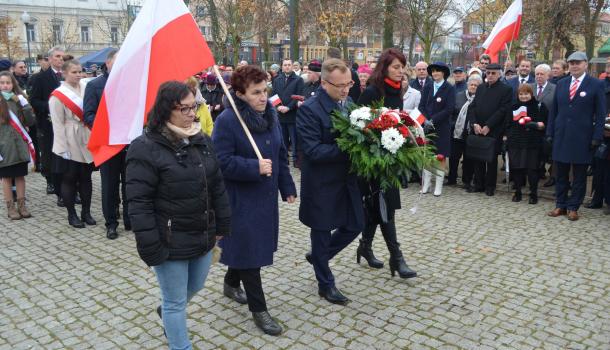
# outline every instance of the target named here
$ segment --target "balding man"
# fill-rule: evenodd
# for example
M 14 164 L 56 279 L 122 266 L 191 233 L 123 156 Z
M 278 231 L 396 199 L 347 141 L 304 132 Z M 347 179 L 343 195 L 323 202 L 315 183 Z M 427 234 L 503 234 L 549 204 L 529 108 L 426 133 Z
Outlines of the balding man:
M 420 61 L 415 66 L 416 78 L 411 81 L 409 85 L 413 88 L 421 92 L 426 84 L 432 83 L 432 79 L 428 75 L 427 69 L 428 65 L 426 62 Z

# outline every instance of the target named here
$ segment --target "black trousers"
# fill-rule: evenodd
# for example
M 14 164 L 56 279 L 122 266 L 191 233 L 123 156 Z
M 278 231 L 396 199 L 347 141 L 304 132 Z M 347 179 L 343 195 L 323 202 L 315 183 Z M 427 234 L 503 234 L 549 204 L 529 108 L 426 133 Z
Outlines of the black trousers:
M 540 174 L 539 173 L 539 169 L 528 169 L 522 168 L 524 169 L 511 169 L 510 174 L 511 172 L 513 180 L 515 187 L 516 192 L 520 192 L 522 187 L 525 186 L 526 177 L 529 185 L 530 194 L 537 194 L 537 191 Z
M 240 285 L 240 280 L 243 284 L 247 297 L 248 305 L 250 312 L 260 312 L 267 311 L 266 301 L 265 299 L 260 272 L 260 268 L 246 269 L 236 269 L 229 267 L 224 279 L 225 283 L 234 288 L 238 288 Z
M 335 286 L 335 281 L 334 276 L 329 266 L 329 261 L 337 254 L 350 244 L 360 233 L 360 232 L 341 227 L 334 230 L 332 233 L 328 230 L 319 230 L 311 229 L 310 234 L 313 267 L 318 284 L 319 290 L 326 290 Z
M 582 203 L 586 193 L 586 173 L 588 164 L 576 164 L 564 163 L 556 161 L 555 165 L 557 169 L 555 190 L 556 194 L 556 208 L 566 209 L 573 211 L 577 211 Z M 573 176 L 573 180 L 571 184 L 569 180 L 570 170 L 572 170 Z
M 91 176 L 93 168 L 92 164 L 82 163 L 74 161 L 68 161 L 69 163 L 67 171 L 62 174 L 61 193 L 64 200 L 64 203 L 69 213 L 75 213 L 74 203 L 77 187 L 81 198 L 81 213 L 90 213 L 92 193 L 92 183 Z
M 458 169 L 460 161 L 460 158 L 462 158 L 462 183 L 465 185 L 471 185 L 474 173 L 474 165 L 473 161 L 466 156 L 466 144 L 464 140 L 452 138 L 451 141 L 451 153 L 449 159 L 449 168 L 448 181 L 451 183 L 455 183 L 457 180 Z
M 123 219 L 125 226 L 130 226 L 128 211 L 128 207 L 126 202 L 125 171 L 125 165 L 126 149 L 119 153 L 105 162 L 100 167 L 101 182 L 102 208 L 106 227 L 109 228 L 111 227 L 116 229 L 118 225 L 117 213 L 119 209 L 122 198 L 123 206 Z
M 37 132 L 38 144 L 40 152 L 40 169 L 43 176 L 47 178 L 47 182 L 50 182 L 53 175 L 52 170 L 52 159 L 53 133 L 51 125 L 39 125 L 37 128 Z
M 477 189 L 495 190 L 497 180 L 498 160 L 496 155 L 492 161 L 493 162 L 485 162 L 475 161 L 474 169 L 475 175 L 474 181 L 476 190 Z
M 606 204 L 610 205 L 610 160 L 604 160 L 596 158 L 594 160 L 593 189 L 593 196 L 591 202 L 597 205 L 603 205 L 605 199 Z

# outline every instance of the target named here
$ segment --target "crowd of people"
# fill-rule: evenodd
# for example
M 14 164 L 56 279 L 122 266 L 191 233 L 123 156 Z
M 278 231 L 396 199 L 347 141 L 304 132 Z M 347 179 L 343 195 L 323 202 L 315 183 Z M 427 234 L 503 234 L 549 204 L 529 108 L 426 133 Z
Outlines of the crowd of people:
M 358 66 L 342 60 L 340 51 L 330 47 L 325 60 L 313 60 L 306 64 L 286 59 L 266 70 L 242 60 L 236 67 L 222 65 L 220 77 L 210 70 L 198 73 L 184 81 L 169 81 L 160 87 L 142 135 L 100 167 L 102 210 L 108 239 L 117 239 L 121 216 L 125 231 L 133 230 L 141 259 L 154 269 L 161 291 L 161 305 L 156 309 L 171 348 L 187 349 L 190 345 L 186 323 L 186 304 L 203 286 L 215 253 L 226 267 L 223 294 L 237 303 L 247 304 L 256 325 L 267 334 L 278 335 L 284 330 L 268 311 L 261 279 L 261 268 L 273 264 L 274 252 L 278 249 L 279 219 L 278 197 L 291 204 L 296 202 L 297 190 L 290 171 L 290 165 L 301 170 L 299 220 L 310 229 L 311 250 L 305 256 L 317 278 L 319 295 L 330 303 L 345 305 L 349 300 L 337 287 L 328 262 L 362 233 L 356 255 L 357 264 L 363 258 L 371 268 L 384 268 L 384 262 L 376 258 L 371 247 L 378 225 L 389 250 L 389 271 L 401 278 L 415 278 L 418 273 L 409 267 L 401 250 L 395 223 L 395 211 L 401 209 L 400 188 L 383 191 L 378 181 L 364 181 L 350 172 L 350 161 L 336 143 L 330 114 L 335 110 L 348 110 L 355 105 L 378 105 L 424 115 L 422 126 L 438 153 L 440 168 L 426 169 L 403 180 L 403 188 L 421 181 L 421 194 L 432 193 L 440 197 L 444 186 L 456 186 L 459 178 L 465 191 L 495 195 L 500 158 L 513 189 L 512 202 L 522 201 L 524 186 L 529 186 L 529 204 L 538 203 L 538 182 L 546 177 L 545 187 L 555 186 L 555 208 L 548 215 L 576 220 L 586 193 L 587 172 L 593 174 L 593 197 L 587 208 L 598 208 L 610 203 L 610 60 L 603 81 L 587 74 L 588 59 L 582 51 L 571 54 L 567 59 L 534 66 L 532 60 L 521 59 L 515 70 L 509 62 L 503 67 L 484 55 L 469 67 L 449 67 L 445 62 L 417 62 L 412 69 L 400 49 L 386 49 L 375 63 Z M 8 216 L 12 221 L 32 216 L 26 205 L 25 181 L 29 164 L 47 180 L 46 193 L 55 196 L 57 206 L 66 207 L 68 224 L 76 229 L 97 224 L 91 209 L 93 162 L 87 145 L 100 101 L 117 52 L 110 51 L 98 77 L 87 80 L 81 64 L 56 46 L 41 61 L 41 71 L 27 78 L 24 61 L 13 62 L 0 76 L 0 174 Z M 228 85 L 228 95 L 220 84 Z

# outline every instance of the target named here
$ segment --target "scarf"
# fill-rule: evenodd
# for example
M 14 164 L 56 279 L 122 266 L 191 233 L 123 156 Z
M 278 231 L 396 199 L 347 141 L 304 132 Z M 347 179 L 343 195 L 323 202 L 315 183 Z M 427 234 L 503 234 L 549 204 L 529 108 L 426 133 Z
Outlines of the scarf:
M 237 96 L 235 92 L 231 92 L 236 106 L 239 111 L 244 122 L 250 131 L 254 133 L 263 133 L 268 131 L 275 127 L 275 119 L 277 118 L 275 114 L 275 110 L 269 101 L 264 112 L 257 112 L 245 101 Z M 226 100 L 226 108 L 232 108 Z
M 443 84 L 446 81 L 444 80 L 443 80 L 439 82 L 433 82 L 433 86 L 434 90 L 433 92 L 433 96 L 435 96 L 437 92 Z
M 199 122 L 193 122 L 189 128 L 182 128 L 174 125 L 169 122 L 166 122 L 165 126 L 173 133 L 177 136 L 182 139 L 186 139 L 199 133 L 201 133 L 201 126 Z
M 394 81 L 386 77 L 385 79 L 384 77 L 384 82 L 391 87 L 395 89 L 401 89 L 402 85 L 400 81 Z
M 11 100 L 14 95 L 14 93 L 12 92 L 8 92 L 2 91 L 2 96 L 7 100 Z
M 463 139 L 463 132 L 467 114 L 468 108 L 476 95 L 469 96 L 467 89 L 465 92 L 467 100 L 461 108 L 456 121 L 455 126 L 453 137 L 457 139 Z

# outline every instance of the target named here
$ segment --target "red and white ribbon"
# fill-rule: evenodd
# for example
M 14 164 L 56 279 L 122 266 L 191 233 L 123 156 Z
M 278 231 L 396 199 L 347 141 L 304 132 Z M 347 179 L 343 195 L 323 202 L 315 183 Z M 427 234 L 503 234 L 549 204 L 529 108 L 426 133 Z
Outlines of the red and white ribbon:
M 14 128 L 28 146 L 28 148 L 30 155 L 30 162 L 35 163 L 36 159 L 36 154 L 34 146 L 31 138 L 17 116 L 9 109 L 10 121 L 9 120 L 10 125 Z
M 83 98 L 70 89 L 63 85 L 56 89 L 50 94 L 60 100 L 66 107 L 84 123 Z

